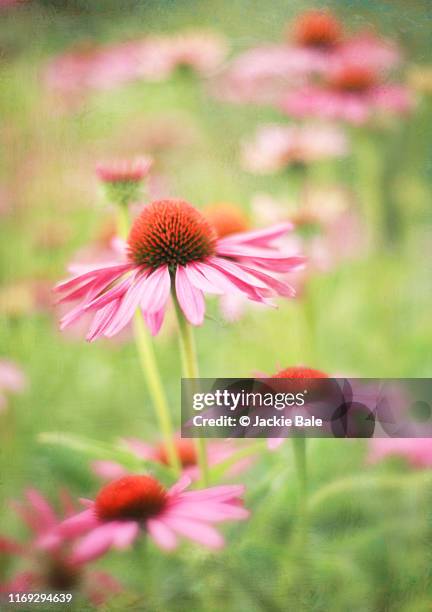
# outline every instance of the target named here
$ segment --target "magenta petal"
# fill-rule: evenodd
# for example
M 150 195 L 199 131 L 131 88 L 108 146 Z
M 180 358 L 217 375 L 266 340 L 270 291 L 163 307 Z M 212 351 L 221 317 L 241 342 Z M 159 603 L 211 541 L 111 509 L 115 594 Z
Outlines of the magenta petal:
M 112 337 L 121 331 L 131 320 L 143 296 L 143 287 L 146 281 L 146 275 L 136 275 L 128 290 L 120 301 L 120 305 L 107 328 L 104 330 L 104 334 L 108 337 Z
M 143 315 L 147 325 L 149 328 L 150 332 L 153 336 L 157 335 L 162 325 L 164 318 L 165 312 L 165 308 L 162 308 L 160 311 L 152 313 L 144 312 Z
M 176 294 L 181 308 L 187 319 L 192 325 L 201 325 L 204 319 L 205 307 L 204 297 L 202 291 L 194 287 L 189 280 L 183 266 L 177 266 L 175 281 Z
M 81 512 L 65 520 L 59 527 L 60 534 L 66 537 L 77 537 L 85 533 L 98 525 L 98 520 L 92 507 Z
M 117 463 L 112 461 L 102 460 L 96 460 L 91 463 L 91 468 L 94 473 L 99 477 L 106 480 L 114 480 L 128 474 L 128 471 L 121 465 Z
M 160 548 L 164 550 L 173 550 L 177 544 L 177 540 L 173 532 L 164 524 L 162 520 L 156 519 L 149 519 L 147 522 L 146 527 L 149 534 Z
M 159 311 L 164 308 L 169 296 L 171 285 L 171 280 L 168 267 L 165 265 L 160 267 L 150 274 L 148 276 L 143 286 L 143 296 L 140 303 L 141 308 L 145 312 L 154 313 Z
M 204 276 L 197 264 L 191 263 L 192 264 L 187 264 L 184 268 L 189 280 L 196 288 L 208 293 L 223 294 L 224 292 L 221 288 L 216 286 L 208 279 Z
M 139 531 L 139 526 L 137 521 L 129 521 L 125 522 L 120 522 L 116 523 L 112 545 L 116 548 L 121 549 L 127 548 L 131 545 L 138 535 Z
M 263 288 L 267 285 L 251 275 L 246 271 L 238 264 L 229 260 L 217 257 L 211 257 L 210 260 L 212 265 L 215 267 L 248 284 L 259 288 Z
M 181 493 L 188 487 L 189 487 L 192 482 L 192 480 L 189 476 L 185 475 L 183 475 L 169 490 L 169 496 L 172 497 Z
M 181 501 L 173 509 L 173 516 L 207 522 L 220 522 L 230 520 L 244 520 L 248 518 L 250 514 L 243 506 L 234 504 L 232 502 L 222 503 L 212 501 L 206 502 L 195 502 Z
M 117 527 L 117 523 L 112 523 L 110 522 L 96 527 L 75 546 L 72 553 L 72 562 L 79 564 L 88 562 L 100 557 L 113 545 Z
M 259 246 L 267 246 L 269 243 L 282 236 L 293 229 L 293 225 L 289 222 L 284 222 L 264 229 L 238 233 L 219 240 L 217 244 L 217 250 L 219 253 L 219 245 L 221 246 L 239 244 L 245 244 Z
M 87 341 L 92 342 L 101 336 L 103 336 L 105 330 L 110 324 L 117 312 L 120 306 L 120 300 L 115 300 L 105 305 L 101 310 L 96 313 L 91 324 L 86 337 Z
M 170 516 L 166 516 L 163 520 L 164 524 L 175 532 L 191 540 L 199 543 L 209 548 L 216 549 L 222 548 L 224 544 L 223 537 L 212 526 L 193 520 Z
M 57 525 L 57 519 L 55 514 L 49 503 L 47 501 L 36 489 L 30 489 L 26 491 L 26 496 L 31 506 L 36 519 L 39 525 L 38 531 L 52 528 Z

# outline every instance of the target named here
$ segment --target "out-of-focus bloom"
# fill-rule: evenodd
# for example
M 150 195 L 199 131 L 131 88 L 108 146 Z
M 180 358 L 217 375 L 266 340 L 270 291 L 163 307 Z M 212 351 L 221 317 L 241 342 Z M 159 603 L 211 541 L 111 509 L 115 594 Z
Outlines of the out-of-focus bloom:
M 272 124 L 261 127 L 257 132 L 254 139 L 243 146 L 242 155 L 242 164 L 245 169 L 258 174 L 268 174 L 280 171 L 290 165 L 305 164 L 329 158 L 345 156 L 348 152 L 348 143 L 345 133 L 339 128 L 326 125 L 282 125 Z
M 110 596 L 122 590 L 120 584 L 107 573 L 99 571 L 85 571 L 83 567 L 76 564 L 71 557 L 70 542 L 65 540 L 58 529 L 64 518 L 73 515 L 75 508 L 68 493 L 64 490 L 60 497 L 63 517 L 58 515 L 53 507 L 41 493 L 34 488 L 26 491 L 26 503 L 16 502 L 12 506 L 34 536 L 25 544 L 0 535 L 0 553 L 6 556 L 18 557 L 24 560 L 26 569 L 20 571 L 0 585 L 0 593 L 42 591 L 74 591 L 78 589 L 95 605 L 100 605 Z
M 391 456 L 400 457 L 404 458 L 409 464 L 415 468 L 428 468 L 432 467 L 432 440 L 429 438 L 372 438 L 369 443 L 369 447 L 368 462 L 375 463 Z
M 134 160 L 118 160 L 110 162 L 99 163 L 96 168 L 96 173 L 99 179 L 105 183 L 118 183 L 141 182 L 148 174 L 152 165 L 153 161 L 151 158 L 142 157 Z
M 182 467 L 182 473 L 194 480 L 200 479 L 200 473 L 196 448 L 193 439 L 184 439 L 177 437 L 174 441 L 178 458 Z M 138 458 L 144 460 L 169 465 L 169 458 L 166 448 L 163 444 L 151 445 L 135 438 L 122 440 L 122 444 Z M 209 441 L 207 448 L 207 459 L 210 466 L 216 466 L 233 456 L 238 448 L 230 439 L 222 441 Z M 99 460 L 92 463 L 93 471 L 100 477 L 107 480 L 112 480 L 127 475 L 127 470 L 121 465 L 112 461 Z M 251 464 L 251 458 L 238 461 L 229 468 L 227 475 L 232 476 L 239 474 Z
M 138 200 L 140 195 L 140 190 L 144 181 L 148 175 L 154 161 L 149 157 L 141 157 L 133 160 L 121 160 L 99 163 L 96 168 L 96 173 L 99 179 L 104 185 L 107 192 L 107 197 L 109 201 L 122 205 L 127 205 Z
M 294 91 L 287 92 L 282 98 L 280 105 L 281 110 L 290 116 L 299 118 L 312 117 L 327 120 L 341 120 L 356 124 L 363 124 L 376 115 L 403 115 L 408 113 L 413 105 L 413 98 L 408 88 L 401 84 L 395 84 L 381 80 L 377 72 L 358 64 L 342 64 L 332 71 L 326 83 L 321 85 L 307 85 Z
M 203 210 L 203 214 L 213 226 L 216 232 L 218 238 L 224 238 L 230 235 L 250 230 L 250 223 L 246 215 L 242 209 L 233 204 L 223 202 L 210 205 Z
M 0 359 L 0 413 L 7 407 L 7 398 L 8 394 L 18 394 L 23 392 L 27 386 L 27 379 L 22 369 L 10 360 Z
M 155 44 L 159 46 L 160 51 L 166 62 L 169 73 L 178 68 L 188 68 L 203 76 L 207 76 L 216 70 L 222 63 L 227 55 L 228 49 L 226 40 L 221 36 L 211 32 L 198 32 L 181 33 L 165 37 L 155 38 Z
M 217 549 L 223 546 L 224 540 L 217 530 L 213 527 L 214 523 L 230 520 L 245 520 L 249 515 L 248 511 L 242 506 L 241 497 L 244 492 L 244 485 L 226 485 L 191 491 L 185 491 L 191 482 L 190 478 L 184 477 L 167 491 L 155 478 L 145 475 L 128 475 L 103 486 L 94 501 L 87 501 L 87 509 L 63 522 L 60 531 L 64 537 L 74 537 L 84 536 L 73 549 L 73 560 L 77 563 L 84 563 L 104 555 L 110 548 L 123 549 L 128 548 L 139 535 L 142 528 L 161 549 L 172 550 L 177 546 L 177 536 L 182 536 L 208 547 Z
M 390 71 L 401 63 L 401 52 L 395 43 L 371 31 L 364 31 L 356 34 L 348 38 L 339 48 L 335 60 L 335 64 L 339 63 L 348 64 L 360 65 L 371 70 L 384 73 Z
M 86 312 L 96 312 L 87 337 L 90 342 L 102 336 L 112 337 L 128 324 L 139 307 L 153 335 L 157 334 L 162 324 L 171 289 L 175 290 L 176 298 L 187 320 L 193 325 L 202 325 L 205 311 L 204 293 L 222 294 L 229 293 L 240 293 L 257 302 L 266 303 L 271 295 L 294 296 L 293 288 L 268 274 L 291 271 L 304 264 L 304 257 L 287 254 L 271 246 L 274 240 L 287 233 L 291 228 L 289 222 L 262 230 L 240 233 L 218 240 L 215 231 L 206 218 L 187 202 L 176 200 L 166 200 L 150 203 L 134 221 L 127 242 L 127 262 L 89 269 L 58 285 L 55 290 L 63 295 L 62 301 L 81 301 L 62 320 L 60 327 L 64 328 L 78 321 Z
M 324 373 L 323 371 L 308 367 L 302 366 L 292 366 L 279 371 L 271 376 L 271 378 L 278 378 L 294 380 L 298 380 L 300 384 L 301 388 L 304 388 L 300 381 L 311 379 L 322 379 L 328 378 L 328 374 Z M 284 442 L 285 438 L 283 437 L 279 437 L 275 438 L 268 438 L 268 448 L 271 450 L 275 450 Z M 282 433 L 287 430 L 283 429 Z
M 89 42 L 84 42 L 54 58 L 48 65 L 45 71 L 44 78 L 48 86 L 54 93 L 58 94 L 68 103 L 80 101 L 83 95 L 95 90 L 109 90 L 134 80 L 159 81 L 169 78 L 175 69 L 180 66 L 186 66 L 203 76 L 215 70 L 223 60 L 227 51 L 226 41 L 216 34 L 200 32 L 191 32 L 177 35 L 150 37 L 138 40 L 110 44 L 104 46 Z

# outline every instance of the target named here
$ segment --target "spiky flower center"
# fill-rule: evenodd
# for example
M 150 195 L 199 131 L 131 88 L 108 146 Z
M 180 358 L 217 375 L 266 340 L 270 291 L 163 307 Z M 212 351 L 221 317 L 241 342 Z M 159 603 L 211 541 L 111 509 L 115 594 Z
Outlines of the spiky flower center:
M 319 370 L 311 368 L 300 366 L 293 366 L 280 371 L 276 374 L 271 377 L 276 378 L 299 379 L 324 378 L 328 378 L 327 374 Z
M 367 92 L 376 85 L 376 75 L 370 70 L 361 66 L 346 66 L 334 74 L 334 75 L 330 80 L 330 84 L 333 89 L 344 92 L 361 94 Z
M 214 227 L 219 238 L 225 237 L 235 233 L 246 231 L 249 227 L 248 219 L 242 210 L 234 205 L 227 203 L 221 203 L 208 206 L 204 211 L 204 215 Z
M 142 265 L 154 269 L 167 264 L 172 272 L 178 265 L 185 265 L 190 262 L 203 260 L 208 257 L 215 254 L 216 234 L 212 226 L 199 211 L 186 202 L 178 200 L 164 200 L 154 202 L 145 207 L 133 224 L 128 239 L 128 253 L 129 259 L 138 265 Z
M 95 510 L 98 518 L 103 521 L 125 520 L 134 520 L 141 521 L 158 514 L 165 506 L 167 502 L 167 494 L 165 489 L 157 480 L 150 476 L 144 475 L 133 475 L 123 477 L 103 487 L 98 494 L 95 501 Z
M 195 446 L 192 440 L 180 439 L 174 441 L 175 448 L 182 467 L 188 467 L 197 465 L 197 454 Z M 161 445 L 156 451 L 156 458 L 162 463 L 168 465 L 170 464 L 169 456 L 165 445 Z
M 294 27 L 294 38 L 297 44 L 303 46 L 327 49 L 335 46 L 340 42 L 342 35 L 342 27 L 339 21 L 332 15 L 325 11 L 309 11 L 299 17 Z

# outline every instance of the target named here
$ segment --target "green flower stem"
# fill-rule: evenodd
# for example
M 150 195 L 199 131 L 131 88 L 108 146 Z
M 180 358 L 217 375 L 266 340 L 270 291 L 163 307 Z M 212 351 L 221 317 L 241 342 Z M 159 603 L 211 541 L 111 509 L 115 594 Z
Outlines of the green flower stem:
M 129 217 L 128 210 L 127 206 L 120 204 L 117 207 L 117 230 L 120 237 L 125 240 L 127 238 L 129 230 Z
M 174 441 L 174 433 L 171 420 L 171 416 L 158 369 L 152 341 L 149 333 L 144 324 L 141 312 L 138 309 L 135 314 L 134 321 L 135 340 L 138 351 L 140 362 L 155 409 L 157 418 L 160 426 L 165 448 L 167 452 L 170 465 L 178 475 L 181 470 L 181 466 L 175 446 Z
M 183 374 L 185 378 L 195 379 L 199 378 L 198 364 L 194 339 L 192 328 L 185 318 L 181 309 L 174 291 L 173 290 L 172 295 L 177 317 L 178 323 L 180 347 L 183 369 Z M 203 438 L 197 438 L 195 439 L 201 478 L 201 483 L 204 487 L 209 485 L 209 469 L 207 457 L 206 440 Z
M 308 493 L 307 468 L 306 447 L 306 438 L 302 436 L 297 437 L 293 437 L 292 440 L 294 455 L 294 460 L 297 474 L 298 484 L 298 527 L 300 544 L 303 550 L 306 543 L 307 536 L 308 516 L 308 501 L 307 497 Z
M 174 433 L 168 403 L 164 391 L 158 367 L 151 337 L 144 324 L 141 312 L 137 309 L 134 319 L 134 335 L 140 363 L 155 410 L 161 431 L 164 445 L 168 456 L 169 464 L 178 476 L 181 471 L 181 466 L 174 442 Z M 126 240 L 129 230 L 128 208 L 120 203 L 117 207 L 118 214 L 117 221 L 119 235 Z

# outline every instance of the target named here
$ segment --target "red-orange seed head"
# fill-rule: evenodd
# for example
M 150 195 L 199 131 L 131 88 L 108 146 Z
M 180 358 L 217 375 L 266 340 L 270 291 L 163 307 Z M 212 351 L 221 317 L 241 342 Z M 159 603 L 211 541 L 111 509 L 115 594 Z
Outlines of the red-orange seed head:
M 208 206 L 203 212 L 206 218 L 208 219 L 215 229 L 218 237 L 221 238 L 240 232 L 247 231 L 249 228 L 249 223 L 247 218 L 243 211 L 235 205 L 227 203 L 219 203 Z
M 295 23 L 293 32 L 294 40 L 298 45 L 317 48 L 331 48 L 337 45 L 342 39 L 342 26 L 339 20 L 329 12 L 318 10 L 312 10 L 304 13 L 298 17 Z
M 271 378 L 301 379 L 322 378 L 328 378 L 327 374 L 319 370 L 301 366 L 293 366 L 280 371 Z
M 215 231 L 205 217 L 197 210 L 185 201 L 177 200 L 164 200 L 154 202 L 145 207 L 133 224 L 128 239 L 128 251 L 129 259 L 139 265 L 144 265 L 153 269 L 166 264 L 173 270 L 179 265 L 183 265 L 195 261 L 203 260 L 208 257 L 215 254 L 216 235 Z
M 125 520 L 136 520 L 141 521 L 158 514 L 165 507 L 167 500 L 166 490 L 157 480 L 150 476 L 144 475 L 129 475 L 121 478 L 104 486 L 99 492 L 95 501 L 95 510 L 98 518 L 103 521 Z
M 377 84 L 377 77 L 375 73 L 369 69 L 358 65 L 345 66 L 337 71 L 330 79 L 330 86 L 336 90 L 348 93 L 366 93 Z
M 198 460 L 195 446 L 192 440 L 182 439 L 176 439 L 174 442 L 175 448 L 182 467 L 188 467 L 197 465 Z M 168 465 L 170 464 L 168 453 L 165 445 L 160 445 L 156 451 L 156 459 L 162 463 Z

